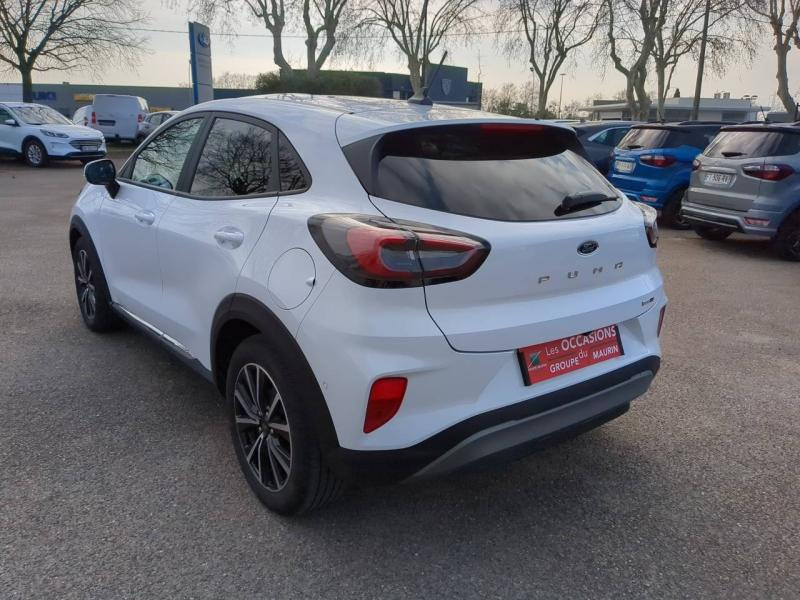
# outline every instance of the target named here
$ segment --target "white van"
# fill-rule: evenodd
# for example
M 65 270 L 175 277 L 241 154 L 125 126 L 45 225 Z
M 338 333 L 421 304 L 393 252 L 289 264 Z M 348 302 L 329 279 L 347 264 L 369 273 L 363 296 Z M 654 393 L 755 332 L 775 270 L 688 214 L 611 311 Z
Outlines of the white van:
M 107 139 L 130 140 L 134 141 L 137 139 L 139 123 L 143 121 L 149 112 L 148 102 L 142 97 L 127 95 L 105 94 L 97 94 L 94 98 L 90 119 L 89 126 L 102 132 Z

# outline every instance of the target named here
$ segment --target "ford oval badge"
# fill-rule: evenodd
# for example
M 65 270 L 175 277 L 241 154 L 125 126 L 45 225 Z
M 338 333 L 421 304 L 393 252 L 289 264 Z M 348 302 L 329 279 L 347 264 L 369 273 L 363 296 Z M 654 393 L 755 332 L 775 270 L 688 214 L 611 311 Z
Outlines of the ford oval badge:
M 596 241 L 592 240 L 588 240 L 580 244 L 577 249 L 579 253 L 583 255 L 589 255 L 593 253 L 597 250 L 599 245 Z

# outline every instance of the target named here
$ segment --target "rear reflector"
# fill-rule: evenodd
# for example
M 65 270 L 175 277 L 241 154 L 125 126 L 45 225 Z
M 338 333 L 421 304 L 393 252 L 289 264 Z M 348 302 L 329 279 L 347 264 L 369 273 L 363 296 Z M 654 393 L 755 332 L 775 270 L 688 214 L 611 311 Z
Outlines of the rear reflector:
M 662 330 L 663 325 L 665 316 L 666 305 L 664 305 L 661 309 L 660 311 L 658 324 L 657 331 L 657 336 L 660 337 Z
M 744 219 L 745 223 L 752 226 L 765 227 L 769 225 L 769 219 L 759 219 L 747 217 Z
M 364 433 L 369 433 L 379 428 L 393 418 L 398 411 L 402 403 L 407 386 L 407 379 L 403 377 L 387 377 L 375 381 L 371 387 L 363 428 Z
M 668 167 L 672 165 L 676 162 L 675 158 L 671 156 L 659 155 L 651 155 L 642 155 L 639 159 L 641 163 L 651 166 L 662 168 Z
M 743 172 L 749 176 L 768 181 L 780 181 L 794 174 L 793 168 L 787 165 L 779 164 L 754 164 L 752 165 L 746 165 L 742 167 Z

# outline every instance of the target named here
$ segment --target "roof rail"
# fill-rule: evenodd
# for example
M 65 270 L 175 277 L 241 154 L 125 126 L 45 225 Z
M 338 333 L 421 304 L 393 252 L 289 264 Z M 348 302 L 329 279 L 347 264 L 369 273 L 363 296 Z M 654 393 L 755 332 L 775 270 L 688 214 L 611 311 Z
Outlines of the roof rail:
M 737 122 L 716 120 L 690 120 L 676 123 L 674 124 L 683 126 L 690 125 L 726 125 L 737 124 Z

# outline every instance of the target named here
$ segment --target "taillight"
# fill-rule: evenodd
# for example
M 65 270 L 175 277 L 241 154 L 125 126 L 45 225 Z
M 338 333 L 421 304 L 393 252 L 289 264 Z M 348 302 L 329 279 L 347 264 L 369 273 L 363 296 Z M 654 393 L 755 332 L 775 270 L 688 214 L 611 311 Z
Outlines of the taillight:
M 96 124 L 97 123 L 96 112 L 94 111 L 92 111 L 91 116 L 91 122 L 92 124 Z
M 143 122 L 144 118 L 144 115 L 140 113 L 139 112 L 137 119 L 138 123 L 139 123 Z
M 363 429 L 364 433 L 370 433 L 385 424 L 395 416 L 401 406 L 407 386 L 407 379 L 403 377 L 386 377 L 375 381 L 371 387 L 365 417 Z
M 695 171 L 699 169 L 701 165 L 700 161 L 696 158 L 695 158 L 692 163 L 692 170 Z
M 386 288 L 409 287 L 442 283 L 466 278 L 478 269 L 488 255 L 490 247 L 486 241 L 463 233 L 414 222 L 390 220 L 384 217 L 348 214 L 321 214 L 310 217 L 308 225 L 312 236 L 323 252 L 335 267 L 351 280 L 365 286 Z
M 652 248 L 656 248 L 659 237 L 657 222 L 658 213 L 654 208 L 639 202 L 634 202 L 634 203 L 642 213 L 644 221 L 645 230 L 649 245 Z
M 745 165 L 741 168 L 746 175 L 768 181 L 780 181 L 796 173 L 793 168 L 787 165 L 779 164 L 754 164 L 752 165 Z
M 676 162 L 675 158 L 671 156 L 652 154 L 647 154 L 639 157 L 640 162 L 650 166 L 662 168 L 668 167 L 672 165 Z
M 665 315 L 666 305 L 664 305 L 661 309 L 660 311 L 658 324 L 657 329 L 657 336 L 660 337 L 664 321 Z

